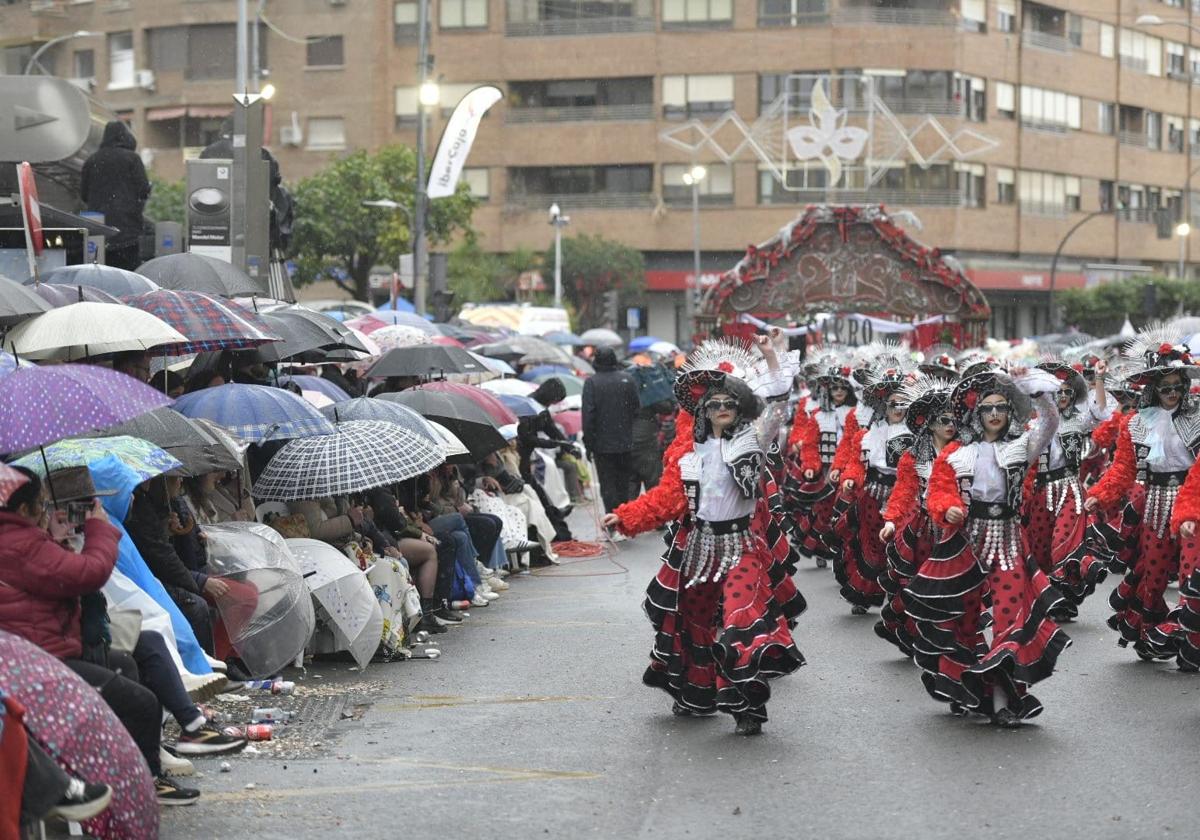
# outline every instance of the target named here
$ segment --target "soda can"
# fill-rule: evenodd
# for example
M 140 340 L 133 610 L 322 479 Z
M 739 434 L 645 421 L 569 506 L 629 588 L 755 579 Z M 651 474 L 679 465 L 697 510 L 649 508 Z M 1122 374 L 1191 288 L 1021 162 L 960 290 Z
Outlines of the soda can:
M 237 726 L 230 725 L 225 727 L 221 730 L 224 735 L 235 738 L 245 738 L 246 736 L 245 730 Z
M 290 717 L 290 713 L 278 707 L 272 708 L 257 708 L 252 711 L 252 723 L 278 722 L 285 721 Z
M 245 732 L 246 738 L 251 741 L 268 741 L 272 739 L 273 728 L 271 724 L 265 723 L 258 723 L 247 726 Z
M 468 611 L 472 605 L 470 600 L 459 600 L 457 601 L 451 601 L 449 604 L 450 608 L 457 611 Z
M 273 694 L 289 695 L 293 694 L 295 687 L 295 683 L 291 681 L 277 680 L 273 683 L 271 690 Z

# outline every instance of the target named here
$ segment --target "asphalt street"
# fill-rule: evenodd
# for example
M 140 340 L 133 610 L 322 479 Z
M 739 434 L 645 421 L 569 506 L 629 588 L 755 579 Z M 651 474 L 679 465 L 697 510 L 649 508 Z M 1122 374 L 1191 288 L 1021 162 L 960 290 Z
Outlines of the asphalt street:
M 1019 730 L 999 730 L 980 720 L 956 718 L 924 693 L 916 668 L 871 632 L 876 616 L 855 617 L 838 597 L 831 571 L 803 568 L 796 579 L 811 604 L 796 633 L 809 665 L 777 683 L 762 737 L 737 738 L 730 718 L 675 719 L 667 696 L 640 684 L 652 635 L 639 605 L 663 545 L 655 533 L 616 545 L 611 556 L 573 562 L 515 579 L 505 597 L 438 639 L 441 659 L 377 664 L 360 673 L 343 663 L 319 663 L 302 676 L 293 704 L 305 703 L 305 716 L 255 754 L 235 757 L 226 773 L 215 760 L 198 761 L 201 804 L 164 812 L 163 838 L 370 838 L 719 838 L 1122 838 L 1195 836 L 1200 788 L 1200 679 L 1122 652 L 1102 620 L 1111 578 L 1069 629 L 1074 640 L 1055 675 L 1036 689 L 1047 711 Z M 591 529 L 582 510 L 575 515 L 576 534 L 586 538 Z

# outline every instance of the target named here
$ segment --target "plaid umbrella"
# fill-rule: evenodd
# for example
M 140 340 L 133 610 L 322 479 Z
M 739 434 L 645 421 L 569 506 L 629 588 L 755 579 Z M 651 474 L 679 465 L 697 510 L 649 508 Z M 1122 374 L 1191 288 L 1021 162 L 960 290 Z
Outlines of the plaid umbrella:
M 16 466 L 21 466 L 45 476 L 47 467 L 52 471 L 79 466 L 86 466 L 109 455 L 115 456 L 134 471 L 142 481 L 179 469 L 183 465 L 180 461 L 155 444 L 129 435 L 99 438 L 78 438 L 59 441 L 13 462 Z
M 163 288 L 198 291 L 222 297 L 228 297 L 260 295 L 266 290 L 244 273 L 227 261 L 188 252 L 160 256 L 141 265 L 137 272 L 153 281 Z
M 151 313 L 172 326 L 189 339 L 186 343 L 158 349 L 172 355 L 180 355 L 225 349 L 247 349 L 281 339 L 279 335 L 273 333 L 258 315 L 199 292 L 161 289 L 125 298 L 126 305 Z
M 95 287 L 83 285 L 72 286 L 46 283 L 42 283 L 32 287 L 34 292 L 54 308 L 69 305 L 73 303 L 83 302 L 122 303 L 119 298 Z
M 176 402 L 176 409 L 188 417 L 209 419 L 233 432 L 238 437 L 254 442 L 285 439 L 333 433 L 334 427 L 319 412 L 298 396 L 283 389 L 256 385 L 228 384 L 187 394 Z
M 29 481 L 27 476 L 9 466 L 0 464 L 0 505 L 7 504 L 8 500 L 16 490 Z
M 356 421 L 375 421 L 390 422 L 418 435 L 433 443 L 440 443 L 440 436 L 432 424 L 415 411 L 407 406 L 397 403 L 369 397 L 360 397 L 340 402 L 321 409 L 321 413 L 327 418 L 335 422 Z
M 64 438 L 110 427 L 171 403 L 169 398 L 127 375 L 107 369 L 88 365 L 24 366 L 0 378 L 0 452 L 19 452 Z
M 441 448 L 414 433 L 390 423 L 375 421 L 351 421 L 337 425 L 335 434 L 318 435 L 290 442 L 272 458 L 254 485 L 253 496 L 261 501 L 285 501 L 339 496 L 400 482 L 427 472 L 446 460 Z
M 117 298 L 133 295 L 137 295 L 160 288 L 158 284 L 143 275 L 113 266 L 89 263 L 57 267 L 42 274 L 39 279 L 40 285 L 51 284 L 59 284 L 70 287 L 85 286 Z M 31 285 L 36 282 L 31 278 L 25 281 L 26 285 Z

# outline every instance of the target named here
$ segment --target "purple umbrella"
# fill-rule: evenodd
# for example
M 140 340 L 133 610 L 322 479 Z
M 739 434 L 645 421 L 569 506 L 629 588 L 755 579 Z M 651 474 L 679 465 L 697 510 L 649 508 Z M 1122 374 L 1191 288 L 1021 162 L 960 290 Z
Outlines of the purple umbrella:
M 0 378 L 0 452 L 12 453 L 36 447 L 75 435 L 105 429 L 171 403 L 169 398 L 133 378 L 110 369 L 77 364 L 22 367 Z
M 279 385 L 285 385 L 293 383 L 302 390 L 313 391 L 320 393 L 337 403 L 349 400 L 352 397 L 335 383 L 322 377 L 313 375 L 286 375 L 279 377 Z
M 42 283 L 31 288 L 54 308 L 82 302 L 121 303 L 120 299 L 99 288 L 82 285 L 74 286 L 46 283 Z
M 154 785 L 145 761 L 125 728 L 94 689 L 52 656 L 19 637 L 0 630 L 0 660 L 6 666 L 0 670 L 0 693 L 18 700 L 26 709 L 25 724 L 32 737 L 69 773 L 91 782 L 112 786 L 113 798 L 108 810 L 82 824 L 89 836 L 133 840 L 158 838 L 159 814 Z

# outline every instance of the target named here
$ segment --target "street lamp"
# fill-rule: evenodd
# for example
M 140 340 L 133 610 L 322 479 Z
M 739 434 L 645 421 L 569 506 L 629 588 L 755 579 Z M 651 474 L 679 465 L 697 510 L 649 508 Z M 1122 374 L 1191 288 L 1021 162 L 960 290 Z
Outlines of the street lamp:
M 554 278 L 554 303 L 556 308 L 561 308 L 562 302 L 562 286 L 561 265 L 562 261 L 561 242 L 562 228 L 568 225 L 570 221 L 570 217 L 562 214 L 560 206 L 555 201 L 549 209 L 549 222 L 555 229 L 555 255 Z
M 46 42 L 33 53 L 27 63 L 24 69 L 23 75 L 31 75 L 33 67 L 38 64 L 38 60 L 49 48 L 65 41 L 77 38 L 93 37 L 98 36 L 103 33 L 85 30 L 79 30 L 79 31 L 54 38 Z
M 429 0 L 417 0 L 417 18 L 418 33 L 417 78 L 418 94 L 416 144 L 416 186 L 412 221 L 413 241 L 414 304 L 418 314 L 425 315 L 427 290 L 422 274 L 425 250 L 425 229 L 427 198 L 426 193 L 425 154 L 426 110 L 437 106 L 440 101 L 440 92 L 436 81 L 430 78 L 432 59 L 429 53 L 428 32 Z
M 698 289 L 700 284 L 701 258 L 701 239 L 699 205 L 699 195 L 700 185 L 707 176 L 707 170 L 704 166 L 696 164 L 683 173 L 682 179 L 684 184 L 691 187 L 693 226 L 693 272 L 691 280 L 685 284 L 685 318 L 686 328 L 689 332 L 688 340 L 690 341 L 694 332 L 694 287 Z
M 277 91 L 276 87 L 273 83 L 269 82 L 261 88 L 260 95 L 264 101 L 269 101 L 273 98 Z
M 1181 280 L 1185 279 L 1184 275 L 1186 268 L 1186 254 L 1188 238 L 1192 229 L 1190 224 L 1186 219 L 1175 226 L 1175 233 L 1179 240 L 1178 278 Z

